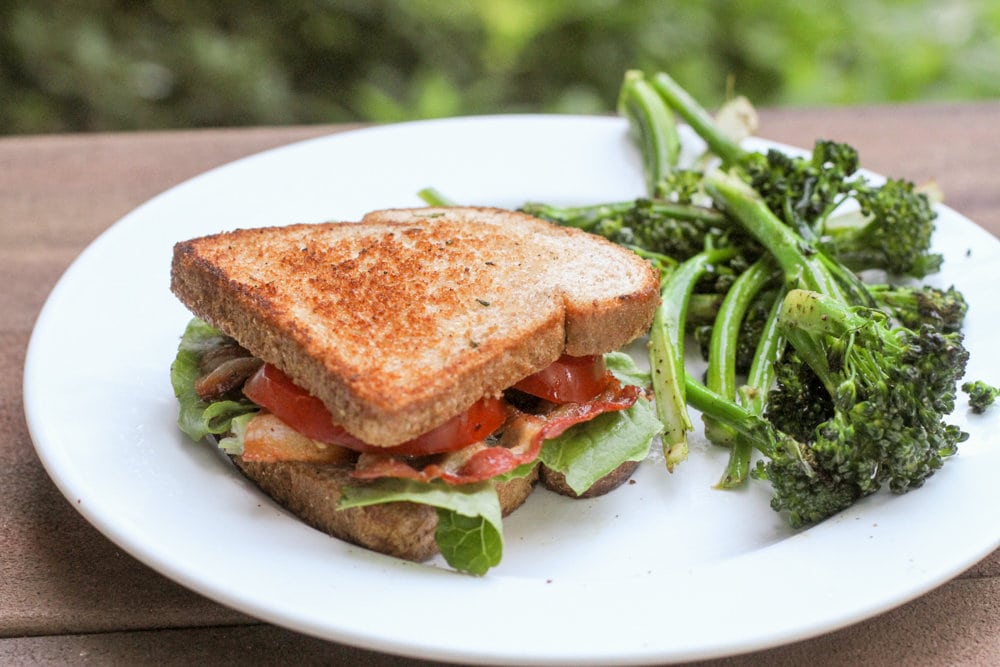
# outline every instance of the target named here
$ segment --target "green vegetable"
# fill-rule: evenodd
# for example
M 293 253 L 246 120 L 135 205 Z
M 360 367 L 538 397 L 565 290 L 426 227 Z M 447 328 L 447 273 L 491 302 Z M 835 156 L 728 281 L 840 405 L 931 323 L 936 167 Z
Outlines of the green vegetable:
M 569 487 L 578 494 L 582 494 L 600 479 L 627 461 L 640 461 L 647 458 L 653 439 L 664 430 L 649 401 L 641 397 L 628 410 L 605 413 L 592 420 L 572 427 L 559 436 L 544 443 L 539 459 L 548 467 L 563 474 Z M 620 382 L 637 386 L 648 386 L 651 373 L 640 371 L 632 357 L 622 352 L 604 354 L 605 365 Z
M 579 207 L 560 207 L 543 203 L 526 203 L 521 206 L 522 211 L 564 226 L 576 227 L 601 236 L 637 251 L 666 255 L 676 261 L 682 261 L 706 249 L 706 238 L 721 239 L 733 229 L 733 225 L 721 212 L 705 206 L 688 202 L 675 202 L 662 199 L 641 198 L 633 201 L 609 203 Z M 712 245 L 720 245 L 722 241 L 717 241 Z
M 481 575 L 501 561 L 503 550 L 502 521 L 500 504 L 493 483 L 487 482 L 454 486 L 439 482 L 424 483 L 410 480 L 384 478 L 362 486 L 344 488 L 339 508 L 369 506 L 383 503 L 407 501 L 436 507 L 438 511 L 437 543 L 446 562 L 458 571 Z
M 656 92 L 638 71 L 630 71 L 625 74 L 619 95 L 618 112 L 628 120 L 634 137 L 644 147 L 641 152 L 645 159 L 644 171 L 647 179 L 647 191 L 650 196 L 657 196 L 661 181 L 677 166 L 681 148 L 681 144 L 673 114 Z
M 943 258 L 940 254 L 930 252 L 936 214 L 927 195 L 919 191 L 912 182 L 899 179 L 890 179 L 883 185 L 877 188 L 860 181 L 855 184 L 853 195 L 861 208 L 856 214 L 827 219 L 822 231 L 822 244 L 825 250 L 849 267 L 862 270 L 875 268 L 884 270 L 892 274 L 920 278 L 939 271 Z
M 669 471 L 688 457 L 687 433 L 694 428 L 687 410 L 684 393 L 685 324 L 687 305 L 697 282 L 717 264 L 731 259 L 735 253 L 734 248 L 721 248 L 702 252 L 686 260 L 664 279 L 661 289 L 661 305 L 656 311 L 650 333 L 650 361 L 657 416 L 665 428 L 661 437 L 666 465 Z
M 963 384 L 961 388 L 969 397 L 969 405 L 971 410 L 977 414 L 982 414 L 994 403 L 1000 394 L 1000 387 L 995 387 L 981 380 L 974 380 Z
M 634 129 L 647 173 L 647 194 L 634 201 L 567 209 L 534 203 L 525 208 L 551 220 L 587 229 L 653 259 L 662 272 L 662 302 L 650 332 L 651 375 L 669 466 L 677 465 L 687 453 L 688 405 L 702 411 L 708 438 L 731 451 L 718 488 L 741 486 L 750 475 L 771 482 L 774 505 L 795 527 L 821 520 L 885 486 L 897 494 L 921 486 L 968 436 L 948 421 L 968 356 L 960 332 L 968 305 L 957 290 L 865 283 L 860 276 L 867 271 L 919 278 L 940 268 L 941 256 L 930 251 L 935 217 L 931 196 L 908 181 L 893 178 L 877 186 L 861 172 L 858 153 L 851 145 L 818 139 L 811 153 L 791 155 L 776 149 L 760 152 L 743 148 L 739 136 L 714 118 L 668 74 L 630 71 L 622 82 L 623 112 Z M 707 153 L 691 168 L 666 159 L 660 137 L 674 131 L 675 114 L 707 144 Z M 683 366 L 685 338 L 693 333 L 708 363 L 704 381 Z M 994 393 L 969 385 L 977 394 L 970 404 L 996 399 Z M 647 95 L 651 89 L 661 98 L 662 106 Z M 760 459 L 750 474 L 753 451 Z
M 926 325 L 945 332 L 956 332 L 961 331 L 968 308 L 968 304 L 961 293 L 953 287 L 942 289 L 927 285 L 918 287 L 905 285 L 878 284 L 868 286 L 868 290 L 879 308 L 890 314 L 907 328 L 916 329 Z
M 223 334 L 199 319 L 191 319 L 181 339 L 175 360 L 171 366 L 171 382 L 180 407 L 177 423 L 181 430 L 196 442 L 209 435 L 216 435 L 230 432 L 232 420 L 241 415 L 258 411 L 257 406 L 248 401 L 222 401 L 207 403 L 200 399 L 194 389 L 194 385 L 199 376 L 199 359 L 206 350 L 217 344 L 223 338 Z
M 624 384 L 628 384 L 638 386 L 648 386 L 651 381 L 650 372 L 640 370 L 631 355 L 620 351 L 614 351 L 604 355 L 605 366 L 612 374 L 617 379 Z
M 454 206 L 455 204 L 451 199 L 433 187 L 422 188 L 417 194 L 428 206 L 439 207 L 443 207 Z
M 564 474 L 568 486 L 578 494 L 582 494 L 600 479 L 613 471 L 626 461 L 640 461 L 647 458 L 652 441 L 664 428 L 657 419 L 653 409 L 647 400 L 640 398 L 628 410 L 605 413 L 588 422 L 574 426 L 559 436 L 545 442 L 540 457 L 541 462 L 550 468 Z

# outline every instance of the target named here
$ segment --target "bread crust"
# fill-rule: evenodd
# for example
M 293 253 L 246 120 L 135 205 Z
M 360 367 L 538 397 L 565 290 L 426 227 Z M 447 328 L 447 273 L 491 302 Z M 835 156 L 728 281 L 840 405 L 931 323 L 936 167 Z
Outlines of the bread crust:
M 546 488 L 558 494 L 578 499 L 591 498 L 604 495 L 617 488 L 629 480 L 639 465 L 638 461 L 626 461 L 596 482 L 583 493 L 577 494 L 568 484 L 564 474 L 547 467 L 543 464 L 538 466 L 539 470 L 539 480 Z
M 484 395 L 495 395 L 564 354 L 599 354 L 616 349 L 646 332 L 659 302 L 659 275 L 647 261 L 599 237 L 557 226 L 520 213 L 490 208 L 402 209 L 373 212 L 360 223 L 334 223 L 242 230 L 180 242 L 175 247 L 170 283 L 175 294 L 196 315 L 230 335 L 259 358 L 278 366 L 302 387 L 323 401 L 337 422 L 355 436 L 375 446 L 392 446 L 416 437 L 461 412 Z
M 427 560 L 439 552 L 435 539 L 438 518 L 436 508 L 410 502 L 397 502 L 341 509 L 336 508 L 345 486 L 362 484 L 351 478 L 352 467 L 295 462 L 252 462 L 233 455 L 231 460 L 241 472 L 271 498 L 307 524 L 334 537 L 383 554 L 418 562 Z M 496 484 L 503 517 L 522 505 L 534 488 L 537 478 L 537 468 L 530 475 Z

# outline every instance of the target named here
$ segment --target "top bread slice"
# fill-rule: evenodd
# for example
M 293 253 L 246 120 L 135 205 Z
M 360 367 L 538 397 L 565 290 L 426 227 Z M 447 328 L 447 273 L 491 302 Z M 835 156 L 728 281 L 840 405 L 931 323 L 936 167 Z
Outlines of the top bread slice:
M 376 211 L 357 223 L 325 223 L 238 230 L 176 243 L 171 274 L 172 290 L 193 313 L 237 340 L 256 356 L 279 367 L 301 387 L 321 400 L 347 432 L 375 446 L 390 446 L 410 440 L 461 412 L 483 396 L 499 394 L 518 380 L 547 366 L 561 355 L 601 354 L 616 349 L 646 332 L 659 302 L 659 275 L 651 265 L 628 250 L 579 230 L 560 227 L 522 213 L 490 208 L 426 208 Z

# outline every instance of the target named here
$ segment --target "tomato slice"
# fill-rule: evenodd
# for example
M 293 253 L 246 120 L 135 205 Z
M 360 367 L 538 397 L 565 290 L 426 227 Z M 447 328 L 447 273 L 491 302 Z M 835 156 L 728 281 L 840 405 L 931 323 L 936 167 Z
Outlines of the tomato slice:
M 582 403 L 588 401 L 603 391 L 608 384 L 610 376 L 601 355 L 575 357 L 564 355 L 548 367 L 525 378 L 514 385 L 515 389 L 557 404 L 574 403 Z
M 243 391 L 247 398 L 269 411 L 302 435 L 321 442 L 334 443 L 362 453 L 383 453 L 389 455 L 418 456 L 453 451 L 484 439 L 504 423 L 507 413 L 505 404 L 498 398 L 486 397 L 476 402 L 469 409 L 430 431 L 414 439 L 393 447 L 382 447 L 368 444 L 350 434 L 342 427 L 334 422 L 332 415 L 321 401 L 296 385 L 286 374 L 271 364 L 264 364 L 245 384 Z

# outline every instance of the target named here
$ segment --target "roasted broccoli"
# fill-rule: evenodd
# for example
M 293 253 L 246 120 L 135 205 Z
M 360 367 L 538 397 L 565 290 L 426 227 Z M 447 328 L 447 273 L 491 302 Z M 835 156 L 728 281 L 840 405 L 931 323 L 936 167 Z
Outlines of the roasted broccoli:
M 797 231 L 807 241 L 820 243 L 829 255 L 853 270 L 881 269 L 892 274 L 921 278 L 939 270 L 943 257 L 930 249 L 936 215 L 929 197 L 911 182 L 903 179 L 890 179 L 878 186 L 858 171 L 859 157 L 856 149 L 845 143 L 817 139 L 810 155 L 791 155 L 775 148 L 763 153 L 745 150 L 725 133 L 705 110 L 664 72 L 651 77 L 651 87 L 661 95 L 668 106 L 688 122 L 722 161 L 724 167 L 747 182 L 775 215 Z M 852 213 L 837 213 L 849 199 L 858 203 L 858 210 Z
M 982 414 L 994 403 L 1000 394 L 1000 387 L 995 387 L 981 380 L 975 380 L 964 383 L 961 388 L 969 397 L 969 405 L 971 410 L 977 414 Z
M 953 287 L 942 289 L 927 285 L 918 287 L 905 285 L 873 284 L 866 287 L 878 306 L 895 317 L 900 323 L 912 329 L 916 329 L 926 324 L 945 332 L 956 332 L 961 330 L 968 310 L 968 305 L 962 293 Z
M 658 413 L 666 428 L 663 437 L 667 464 L 671 469 L 687 456 L 688 406 L 701 410 L 707 438 L 730 449 L 729 461 L 717 487 L 739 487 L 751 475 L 771 482 L 774 506 L 796 527 L 820 521 L 884 487 L 898 494 L 922 485 L 968 435 L 948 422 L 968 357 L 960 332 L 968 306 L 957 289 L 864 283 L 869 271 L 920 278 L 941 268 L 941 256 L 930 250 L 935 217 L 932 199 L 909 181 L 891 179 L 876 185 L 859 168 L 858 152 L 848 144 L 819 139 L 808 154 L 745 150 L 737 133 L 719 123 L 667 74 L 644 75 L 634 71 L 626 75 L 618 103 L 642 152 L 647 194 L 635 201 L 570 208 L 527 203 L 523 209 L 538 216 L 597 233 L 653 259 L 662 272 L 662 302 L 650 332 L 651 375 Z M 676 113 L 708 147 L 694 165 L 681 164 Z M 708 364 L 701 379 L 684 367 L 685 338 L 693 334 Z M 982 383 L 969 383 L 970 406 L 989 405 L 1000 391 Z
M 939 270 L 943 259 L 941 255 L 930 251 L 936 214 L 927 195 L 919 191 L 911 181 L 890 179 L 880 186 L 873 186 L 861 180 L 853 184 L 853 198 L 861 207 L 856 213 L 827 218 L 821 232 L 824 249 L 854 270 L 881 269 L 895 275 L 922 278 Z
M 788 371 L 777 373 L 777 386 L 770 396 L 767 420 L 689 380 L 685 393 L 691 405 L 741 434 L 765 456 L 756 466 L 755 474 L 773 485 L 772 508 L 787 512 L 791 523 L 796 526 L 817 522 L 886 486 L 897 494 L 921 486 L 968 435 L 945 421 L 954 407 L 956 381 L 963 375 L 968 357 L 959 333 L 944 334 L 927 326 L 918 331 L 895 326 L 880 312 L 845 304 L 833 298 L 808 290 L 792 290 L 783 300 L 777 332 L 792 345 L 799 359 L 786 361 Z M 814 375 L 802 374 L 806 366 Z
M 731 232 L 732 224 L 723 214 L 713 208 L 686 203 L 677 203 L 647 198 L 640 198 L 632 201 L 576 207 L 562 207 L 536 202 L 523 204 L 520 210 L 540 218 L 600 235 L 622 245 L 666 255 L 678 261 L 682 261 L 704 250 L 707 245 L 724 245 L 722 239 Z
M 858 165 L 857 151 L 849 145 L 826 140 L 818 140 L 810 157 L 792 156 L 774 148 L 765 153 L 749 153 L 741 163 L 749 183 L 760 195 L 772 211 L 807 239 L 814 240 L 821 232 L 824 221 L 850 196 L 859 180 L 855 176 Z

